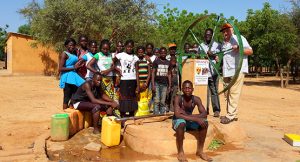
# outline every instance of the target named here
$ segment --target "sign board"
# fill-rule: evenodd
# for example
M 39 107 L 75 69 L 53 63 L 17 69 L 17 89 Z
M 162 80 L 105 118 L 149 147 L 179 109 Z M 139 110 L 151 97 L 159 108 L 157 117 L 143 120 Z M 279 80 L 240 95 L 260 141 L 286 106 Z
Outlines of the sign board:
M 208 83 L 209 66 L 209 62 L 208 60 L 204 60 L 200 59 L 202 60 L 195 60 L 194 73 L 195 77 L 194 78 L 194 84 L 197 85 L 207 85 Z

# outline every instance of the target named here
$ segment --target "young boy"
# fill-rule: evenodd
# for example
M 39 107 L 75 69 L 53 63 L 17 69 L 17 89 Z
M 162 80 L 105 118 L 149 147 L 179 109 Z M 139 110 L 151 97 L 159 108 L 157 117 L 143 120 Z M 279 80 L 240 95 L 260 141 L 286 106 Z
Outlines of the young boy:
M 167 46 L 169 46 L 169 54 L 170 55 L 166 56 L 166 59 L 170 61 L 171 57 L 177 56 L 176 55 L 176 51 L 177 47 L 175 43 L 171 43 Z
M 194 89 L 191 81 L 187 80 L 183 82 L 182 87 L 183 95 L 179 95 L 175 97 L 174 106 L 175 112 L 173 118 L 173 128 L 176 132 L 176 140 L 178 153 L 177 157 L 179 161 L 187 161 L 184 153 L 183 146 L 184 134 L 186 130 L 198 130 L 199 132 L 197 144 L 197 148 L 196 155 L 200 157 L 203 161 L 212 161 L 212 158 L 208 157 L 208 155 L 203 152 L 203 148 L 207 132 L 208 126 L 207 118 L 207 114 L 200 98 L 196 96 L 192 95 Z M 191 114 L 196 106 L 198 107 L 199 114 Z
M 167 50 L 165 47 L 161 47 L 163 48 L 160 48 L 160 58 L 156 59 L 153 63 L 152 78 L 152 90 L 155 94 L 154 101 L 154 114 L 162 114 L 166 112 L 166 103 L 165 105 L 166 97 L 167 94 L 170 90 L 171 82 L 171 78 L 170 61 L 166 60 Z

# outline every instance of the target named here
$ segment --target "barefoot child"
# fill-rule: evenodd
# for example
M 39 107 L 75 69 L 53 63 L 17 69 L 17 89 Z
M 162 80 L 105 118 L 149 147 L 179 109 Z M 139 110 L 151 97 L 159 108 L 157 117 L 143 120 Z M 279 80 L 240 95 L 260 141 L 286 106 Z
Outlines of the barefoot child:
M 197 148 L 196 155 L 202 159 L 206 161 L 212 161 L 212 159 L 208 157 L 204 152 L 203 154 L 203 148 L 207 132 L 208 125 L 207 118 L 207 113 L 199 97 L 192 95 L 193 91 L 193 85 L 191 81 L 187 80 L 183 82 L 182 87 L 183 95 L 179 96 L 179 95 L 175 97 L 175 113 L 173 117 L 173 128 L 176 132 L 176 140 L 178 152 L 178 160 L 182 162 L 187 160 L 184 154 L 183 145 L 184 134 L 186 130 L 199 130 L 199 137 L 197 143 Z M 197 105 L 200 114 L 192 114 L 194 109 Z
M 98 122 L 100 117 L 100 111 L 106 111 L 108 115 L 112 115 L 112 113 L 113 109 L 118 107 L 118 105 L 114 100 L 110 98 L 104 93 L 102 88 L 101 87 L 102 77 L 100 73 L 96 72 L 91 80 L 86 81 L 85 83 L 81 85 L 73 96 L 72 95 L 72 100 L 74 108 L 78 110 L 85 111 L 89 111 L 92 113 L 93 125 L 94 129 L 93 133 L 95 134 L 99 134 Z

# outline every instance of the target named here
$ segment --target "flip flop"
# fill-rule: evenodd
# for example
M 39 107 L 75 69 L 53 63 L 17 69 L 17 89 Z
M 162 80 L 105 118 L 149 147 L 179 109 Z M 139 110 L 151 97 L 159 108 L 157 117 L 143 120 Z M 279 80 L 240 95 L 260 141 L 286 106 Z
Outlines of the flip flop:
M 228 124 L 233 121 L 237 121 L 237 118 L 230 119 L 225 116 L 226 117 L 221 117 L 220 123 L 224 124 Z

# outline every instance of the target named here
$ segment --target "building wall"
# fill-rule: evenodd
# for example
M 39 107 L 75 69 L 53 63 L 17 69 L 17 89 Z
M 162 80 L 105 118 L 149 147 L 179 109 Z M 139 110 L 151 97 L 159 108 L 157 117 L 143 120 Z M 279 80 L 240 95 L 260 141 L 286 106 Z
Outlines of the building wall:
M 35 47 L 31 46 L 36 42 L 29 36 L 16 33 L 9 33 L 7 44 L 7 55 L 8 71 L 11 71 L 12 74 L 36 74 L 53 75 L 57 73 L 58 63 L 58 59 L 59 55 L 53 49 L 45 47 L 38 45 Z
M 6 50 L 7 56 L 6 55 L 7 59 L 6 57 L 7 63 L 7 69 L 8 73 L 12 73 L 12 39 L 8 39 L 6 43 Z

